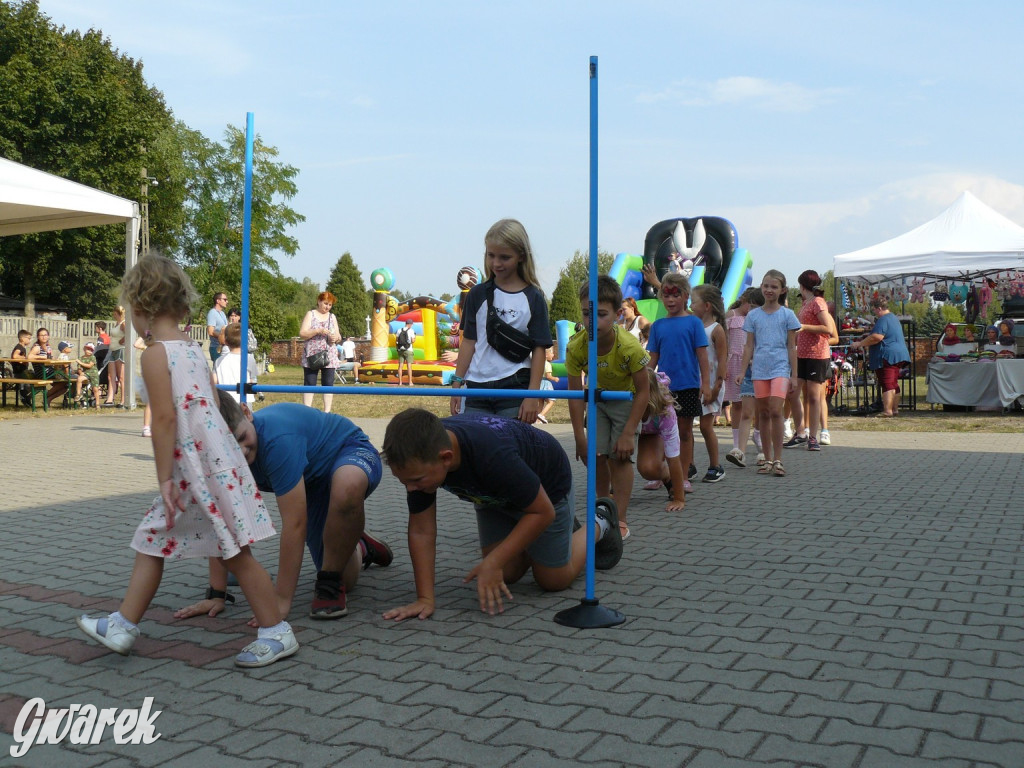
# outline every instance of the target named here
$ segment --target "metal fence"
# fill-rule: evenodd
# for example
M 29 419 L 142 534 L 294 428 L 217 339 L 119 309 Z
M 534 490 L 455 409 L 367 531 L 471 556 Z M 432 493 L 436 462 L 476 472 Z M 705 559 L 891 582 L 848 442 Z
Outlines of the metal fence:
M 107 323 L 109 332 L 114 322 L 108 318 L 79 320 L 75 321 L 61 320 L 46 317 L 0 316 L 0 357 L 8 356 L 18 341 L 17 334 L 22 329 L 30 331 L 34 343 L 36 332 L 39 328 L 47 328 L 50 332 L 51 347 L 56 348 L 60 341 L 68 341 L 75 345 L 75 350 L 78 354 L 86 342 L 95 342 L 97 338 L 95 323 L 102 321 Z M 208 339 L 206 327 L 202 325 L 187 326 L 185 330 L 191 338 L 205 344 Z

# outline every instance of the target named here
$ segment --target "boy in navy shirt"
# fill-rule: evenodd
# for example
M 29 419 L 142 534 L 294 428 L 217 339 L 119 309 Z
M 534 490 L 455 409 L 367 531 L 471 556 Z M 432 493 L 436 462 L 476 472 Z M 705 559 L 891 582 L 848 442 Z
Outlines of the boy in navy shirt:
M 417 594 L 416 602 L 387 611 L 383 617 L 399 620 L 411 617 L 428 618 L 434 611 L 434 568 L 436 529 L 436 492 L 439 487 L 475 504 L 482 559 L 466 576 L 466 582 L 476 578 L 480 609 L 492 615 L 503 610 L 503 598 L 512 599 L 507 584 L 516 582 L 530 569 L 542 590 L 557 591 L 568 588 L 586 564 L 586 529 L 575 529 L 572 469 L 565 451 L 553 436 L 521 421 L 478 413 L 441 419 L 424 409 L 407 409 L 393 418 L 386 430 L 383 452 L 394 476 L 406 487 L 409 513 L 409 543 Z M 602 503 L 597 512 L 595 566 L 603 570 L 613 568 L 622 555 L 622 541 L 614 503 Z

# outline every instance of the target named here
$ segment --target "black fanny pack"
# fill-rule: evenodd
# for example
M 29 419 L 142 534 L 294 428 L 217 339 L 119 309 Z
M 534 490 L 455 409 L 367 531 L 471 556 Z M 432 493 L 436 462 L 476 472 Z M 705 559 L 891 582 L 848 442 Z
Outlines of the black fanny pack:
M 531 354 L 535 346 L 534 342 L 530 336 L 507 323 L 496 312 L 493 301 L 495 286 L 490 280 L 487 290 L 487 300 L 488 306 L 486 328 L 488 344 L 509 361 L 517 363 L 522 362 Z

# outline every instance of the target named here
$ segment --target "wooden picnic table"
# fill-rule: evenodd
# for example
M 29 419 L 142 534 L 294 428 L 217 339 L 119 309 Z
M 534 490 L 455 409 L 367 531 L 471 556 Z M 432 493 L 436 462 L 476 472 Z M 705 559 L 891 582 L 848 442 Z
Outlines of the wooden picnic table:
M 35 397 L 38 392 L 44 392 L 43 405 L 44 411 L 48 412 L 48 396 L 46 392 L 57 380 L 67 381 L 70 387 L 70 369 L 76 360 L 67 360 L 47 359 L 43 361 L 31 361 L 25 358 L 0 357 L 0 368 L 7 368 L 2 364 L 7 363 L 15 365 L 43 366 L 43 378 L 33 376 L 7 377 L 0 378 L 2 393 L 0 397 L 0 403 L 6 407 L 6 397 L 9 390 L 16 389 L 20 384 L 30 387 L 31 409 L 35 412 Z M 68 369 L 60 372 L 61 368 Z

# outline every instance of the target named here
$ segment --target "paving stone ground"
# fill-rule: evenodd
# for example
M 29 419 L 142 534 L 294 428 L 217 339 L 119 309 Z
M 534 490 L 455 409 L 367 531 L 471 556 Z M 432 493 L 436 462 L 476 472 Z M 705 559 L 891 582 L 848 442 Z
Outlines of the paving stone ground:
M 698 484 L 683 513 L 663 512 L 663 493 L 635 488 L 629 518 L 633 534 L 619 566 L 596 577 L 596 597 L 628 618 L 616 628 L 577 630 L 554 623 L 555 612 L 580 604 L 585 583 L 558 595 L 541 592 L 527 576 L 505 614 L 489 618 L 477 609 L 474 588 L 461 580 L 479 558 L 472 507 L 442 493 L 439 506 L 438 611 L 430 621 L 387 622 L 381 612 L 414 597 L 405 531 L 404 491 L 389 473 L 366 507 L 369 527 L 393 545 L 395 564 L 366 572 L 350 600 L 350 615 L 336 622 L 315 622 L 304 616 L 314 574 L 308 559 L 291 617 L 302 648 L 295 657 L 262 670 L 237 671 L 231 658 L 252 637 L 243 600 L 225 618 L 175 621 L 171 611 L 198 598 L 206 587 L 204 562 L 171 563 L 132 656 L 112 655 L 80 635 L 73 618 L 117 607 L 134 559 L 127 542 L 156 489 L 149 441 L 140 437 L 138 413 L 103 414 L 69 419 L 11 419 L 0 424 L 0 766 L 307 766 L 596 766 L 1024 766 L 1024 504 L 1024 434 L 837 433 L 823 452 L 785 451 L 789 476 L 782 479 L 728 466 L 719 485 Z M 41 696 L 48 706 L 138 707 L 153 696 L 160 738 L 152 744 L 116 745 L 108 734 L 96 745 L 38 745 L 18 760 L 9 756 L 16 718 L 26 700 Z M 256 554 L 274 572 L 277 545 L 271 539 Z M 379 446 L 386 423 L 358 421 Z M 573 444 L 567 426 L 549 426 L 568 449 Z M 697 444 L 698 468 L 706 469 L 706 452 Z

